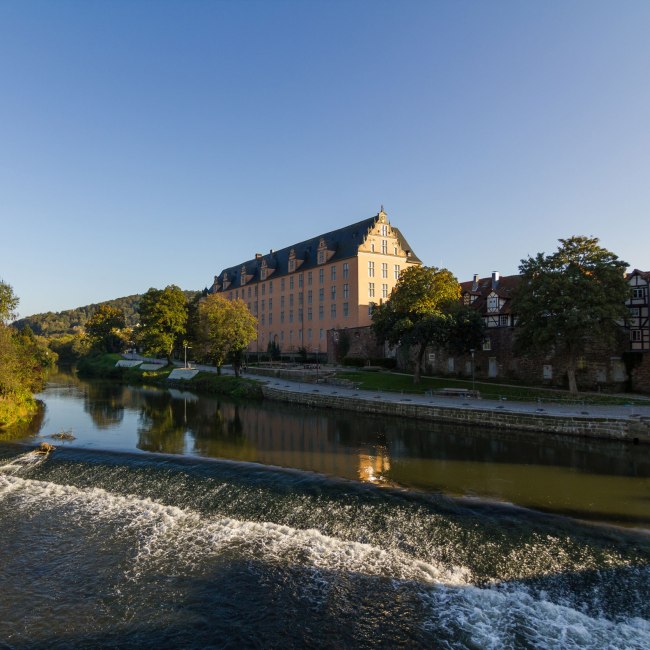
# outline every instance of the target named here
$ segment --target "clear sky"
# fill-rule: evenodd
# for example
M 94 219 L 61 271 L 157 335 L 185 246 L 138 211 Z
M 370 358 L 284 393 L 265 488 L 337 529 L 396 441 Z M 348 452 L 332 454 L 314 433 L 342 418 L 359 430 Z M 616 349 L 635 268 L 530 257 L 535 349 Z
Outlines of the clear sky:
M 650 4 L 647 0 L 429 1 L 334 0 L 142 1 L 0 0 L 0 276 L 20 297 L 19 315 L 62 310 L 176 284 L 185 289 L 202 289 L 223 268 L 376 214 L 382 206 L 426 265 L 447 266 L 461 281 L 493 272 L 516 273 L 521 257 L 556 250 L 558 237 L 593 235 L 633 267 L 650 270 Z

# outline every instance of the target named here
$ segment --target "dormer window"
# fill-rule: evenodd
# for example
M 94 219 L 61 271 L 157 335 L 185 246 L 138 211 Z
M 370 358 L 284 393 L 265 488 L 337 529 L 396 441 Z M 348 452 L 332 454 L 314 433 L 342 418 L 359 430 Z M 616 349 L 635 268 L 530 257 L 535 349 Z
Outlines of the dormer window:
M 487 301 L 488 312 L 495 312 L 499 310 L 499 300 L 498 295 L 492 294 L 488 296 Z
M 327 260 L 327 245 L 324 239 L 325 238 L 321 238 L 319 244 L 317 254 L 317 264 L 324 264 Z
M 261 263 L 260 273 L 260 277 L 262 281 L 266 280 L 267 276 L 268 269 L 267 267 L 267 263 L 266 259 L 263 259 Z
M 381 236 L 383 237 L 387 237 L 388 233 L 388 227 L 386 224 L 382 224 L 381 227 Z
M 241 286 L 245 285 L 246 281 L 246 267 L 244 264 L 241 268 L 240 275 L 240 286 Z
M 297 266 L 296 263 L 296 259 L 295 250 L 293 249 L 292 248 L 289 254 L 288 267 L 288 272 L 291 273 L 295 272 Z

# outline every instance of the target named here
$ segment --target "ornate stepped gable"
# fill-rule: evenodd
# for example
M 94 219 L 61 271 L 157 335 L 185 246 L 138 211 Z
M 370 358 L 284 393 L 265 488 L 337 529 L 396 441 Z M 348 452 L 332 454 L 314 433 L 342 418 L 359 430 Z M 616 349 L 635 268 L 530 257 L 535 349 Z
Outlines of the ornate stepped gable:
M 267 255 L 257 254 L 254 258 L 243 263 L 225 269 L 215 277 L 210 292 L 214 293 L 221 292 L 264 280 L 288 275 L 292 273 L 316 268 L 322 264 L 354 257 L 362 250 L 372 250 L 371 233 L 377 224 L 386 224 L 389 233 L 396 237 L 398 249 L 406 254 L 406 262 L 412 264 L 421 264 L 420 260 L 413 252 L 407 241 L 398 229 L 390 225 L 386 219 L 386 214 L 382 209 L 379 214 L 359 222 L 315 237 L 279 250 L 271 250 Z

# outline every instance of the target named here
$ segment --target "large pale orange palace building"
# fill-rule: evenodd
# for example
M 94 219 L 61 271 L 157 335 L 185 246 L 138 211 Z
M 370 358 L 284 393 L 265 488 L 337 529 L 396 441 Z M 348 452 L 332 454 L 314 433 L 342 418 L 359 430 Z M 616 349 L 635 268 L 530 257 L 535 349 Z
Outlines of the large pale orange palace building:
M 326 352 L 326 330 L 366 326 L 370 324 L 372 307 L 387 299 L 401 272 L 407 267 L 421 263 L 399 230 L 391 225 L 383 208 L 377 215 L 364 220 L 267 254 L 256 254 L 255 258 L 224 270 L 215 277 L 210 293 L 219 293 L 230 299 L 242 299 L 258 320 L 258 338 L 249 348 L 251 352 L 267 350 L 269 342 L 275 342 L 282 352 L 294 352 L 303 347 L 312 352 Z

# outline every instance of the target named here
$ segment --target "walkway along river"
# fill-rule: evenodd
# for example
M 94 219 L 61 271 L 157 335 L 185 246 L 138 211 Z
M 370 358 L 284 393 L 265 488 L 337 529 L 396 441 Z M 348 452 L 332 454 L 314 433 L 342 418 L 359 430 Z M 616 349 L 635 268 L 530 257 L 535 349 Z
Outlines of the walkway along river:
M 0 642 L 9 647 L 239 647 L 650 648 L 650 446 L 530 433 L 506 432 L 266 402 L 259 404 L 200 397 L 186 392 L 80 381 L 71 376 L 57 375 L 42 396 L 46 414 L 35 430 L 13 433 L 0 446 Z M 36 457 L 28 450 L 43 439 L 59 446 L 49 457 Z M 51 440 L 49 436 L 64 429 L 76 438 L 68 443 Z

